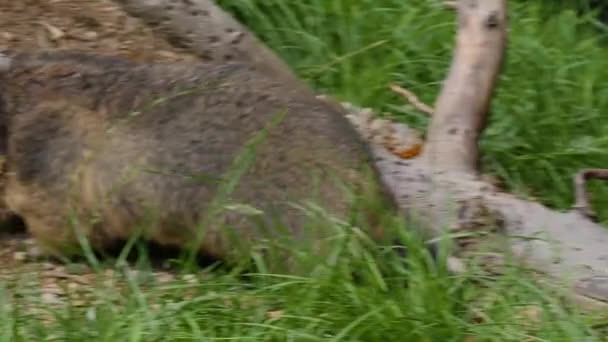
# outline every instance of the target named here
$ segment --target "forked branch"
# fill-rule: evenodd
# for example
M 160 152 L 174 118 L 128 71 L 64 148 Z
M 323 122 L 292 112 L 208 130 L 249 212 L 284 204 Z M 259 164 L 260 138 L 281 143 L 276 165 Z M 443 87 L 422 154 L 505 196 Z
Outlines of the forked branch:
M 479 156 L 478 141 L 485 126 L 490 102 L 502 64 L 506 45 L 507 11 L 506 0 L 459 0 L 457 4 L 458 18 L 458 27 L 454 57 L 448 74 L 435 105 L 435 112 L 429 128 L 424 155 L 438 173 L 453 172 L 476 173 Z

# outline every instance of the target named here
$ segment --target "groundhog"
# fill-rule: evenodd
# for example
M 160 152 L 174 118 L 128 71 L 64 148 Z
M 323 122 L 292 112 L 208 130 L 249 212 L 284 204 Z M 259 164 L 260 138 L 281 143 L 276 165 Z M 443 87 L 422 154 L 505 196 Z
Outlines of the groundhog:
M 126 240 L 138 233 L 146 240 L 169 246 L 191 247 L 211 258 L 225 259 L 241 246 L 249 247 L 282 234 L 295 240 L 316 243 L 333 234 L 314 218 L 326 214 L 346 222 L 361 217 L 369 224 L 369 235 L 378 241 L 393 242 L 384 231 L 374 203 L 395 204 L 381 184 L 366 145 L 346 119 L 340 107 L 319 99 L 305 86 L 286 84 L 245 64 L 236 63 L 152 64 L 135 63 L 119 57 L 94 55 L 77 51 L 40 51 L 36 52 L 8 52 L 0 78 L 2 105 L 0 114 L 1 152 L 5 154 L 6 179 L 5 200 L 9 209 L 23 219 L 28 229 L 48 254 L 65 256 L 80 251 L 81 241 L 88 241 L 94 249 L 101 249 L 118 240 Z

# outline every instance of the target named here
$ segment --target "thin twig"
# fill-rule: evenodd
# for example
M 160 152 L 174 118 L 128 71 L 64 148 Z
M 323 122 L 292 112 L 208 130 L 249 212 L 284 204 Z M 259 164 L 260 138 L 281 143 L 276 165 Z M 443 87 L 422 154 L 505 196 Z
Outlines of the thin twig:
M 608 181 L 608 169 L 582 169 L 574 176 L 575 203 L 573 208 L 585 216 L 592 220 L 596 220 L 597 217 L 589 202 L 589 195 L 585 188 L 588 180 L 603 180 Z
M 434 114 L 434 109 L 430 106 L 426 104 L 419 99 L 416 94 L 411 91 L 393 84 L 389 86 L 392 91 L 399 95 L 407 99 L 414 108 L 418 110 L 431 116 Z

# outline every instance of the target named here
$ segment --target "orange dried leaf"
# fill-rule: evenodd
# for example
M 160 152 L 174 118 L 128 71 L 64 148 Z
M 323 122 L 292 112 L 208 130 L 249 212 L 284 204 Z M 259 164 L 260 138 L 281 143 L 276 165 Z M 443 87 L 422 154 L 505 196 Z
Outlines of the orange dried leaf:
M 413 146 L 413 147 L 401 150 L 396 151 L 392 152 L 399 157 L 403 159 L 409 159 L 417 156 L 421 153 L 422 149 L 422 144 L 417 144 Z

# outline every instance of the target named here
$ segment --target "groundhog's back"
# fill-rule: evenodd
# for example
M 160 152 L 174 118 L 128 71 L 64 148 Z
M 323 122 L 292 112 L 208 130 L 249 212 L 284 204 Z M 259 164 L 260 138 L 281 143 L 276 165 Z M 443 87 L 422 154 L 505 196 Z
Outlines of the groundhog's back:
M 10 175 L 7 200 L 12 209 L 39 227 L 41 239 L 69 241 L 64 218 L 74 212 L 97 218 L 87 232 L 92 241 L 100 245 L 117 238 L 127 238 L 133 234 L 133 227 L 152 215 L 154 222 L 145 232 L 149 238 L 161 243 L 182 245 L 191 241 L 200 228 L 195 223 L 209 216 L 213 202 L 223 209 L 222 224 L 208 223 L 201 247 L 204 252 L 220 256 L 232 245 L 226 240 L 227 230 L 243 241 L 259 238 L 258 225 L 277 216 L 286 220 L 292 235 L 303 234 L 302 221 L 306 215 L 289 204 L 311 198 L 337 216 L 346 214 L 350 198 L 342 190 L 342 185 L 357 187 L 368 180 L 368 151 L 339 108 L 319 100 L 306 86 L 282 84 L 245 65 L 236 64 L 164 65 L 133 64 L 119 58 L 91 56 L 76 52 L 45 52 L 16 55 L 3 83 L 8 117 L 8 162 Z M 265 212 L 261 217 L 236 208 L 235 204 L 246 204 Z

